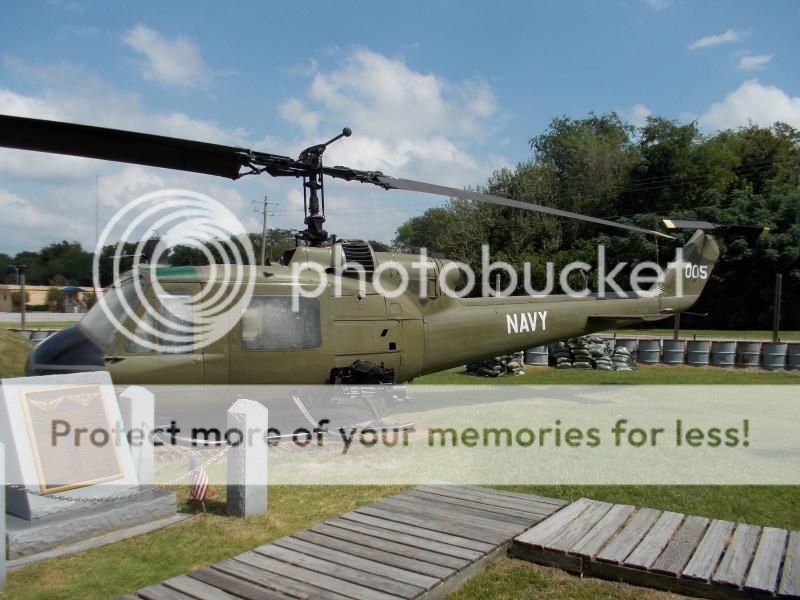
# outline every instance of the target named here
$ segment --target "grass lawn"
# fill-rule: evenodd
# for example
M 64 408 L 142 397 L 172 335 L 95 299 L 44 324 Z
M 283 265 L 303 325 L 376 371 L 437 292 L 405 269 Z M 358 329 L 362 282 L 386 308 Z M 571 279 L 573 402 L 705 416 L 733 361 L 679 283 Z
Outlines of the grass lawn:
M 544 567 L 520 560 L 508 558 L 502 558 L 487 566 L 481 574 L 471 579 L 449 597 L 453 600 L 467 600 L 487 598 L 509 600 L 515 599 L 576 600 L 641 600 L 663 600 L 680 598 L 673 594 L 603 580 L 577 577 L 560 570 Z
M 274 486 L 270 488 L 270 514 L 245 520 L 224 517 L 224 488 L 214 488 L 219 496 L 209 504 L 210 514 L 200 514 L 188 521 L 157 532 L 88 551 L 10 571 L 5 598 L 36 599 L 111 598 L 238 554 L 403 489 L 397 486 Z M 506 489 L 574 500 L 583 497 L 784 528 L 800 529 L 800 487 L 716 486 L 514 486 Z M 490 379 L 466 376 L 457 369 L 416 379 L 415 384 L 588 384 L 595 383 L 665 384 L 688 383 L 800 383 L 800 372 L 766 372 L 756 370 L 651 366 L 629 373 L 561 370 L 530 367 L 522 377 Z M 495 562 L 455 592 L 454 598 L 622 598 L 666 598 L 675 596 L 616 583 L 570 576 L 560 571 L 505 558 Z M 20 376 L 30 344 L 11 332 L 0 330 L 0 376 Z M 186 488 L 177 488 L 181 510 L 196 512 L 198 507 L 186 502 Z
M 38 322 L 29 318 L 26 322 L 26 329 L 34 329 L 57 330 L 64 329 L 76 324 L 78 322 L 65 321 L 43 322 Z M 6 322 L 0 322 L 0 330 L 7 329 L 20 329 L 20 321 L 16 321 L 12 323 Z
M 800 371 L 777 371 L 773 372 L 759 369 L 728 369 L 716 367 L 706 367 L 700 368 L 685 366 L 653 365 L 642 365 L 632 372 L 596 371 L 592 370 L 560 369 L 545 367 L 535 367 L 525 365 L 525 375 L 513 377 L 486 378 L 466 375 L 462 367 L 420 377 L 414 380 L 412 384 L 433 385 L 459 385 L 476 384 L 506 385 L 523 384 L 533 385 L 582 384 L 594 385 L 603 384 L 638 384 L 642 385 L 661 384 L 665 385 L 684 384 L 800 384 Z
M 21 337 L 15 332 L 0 329 L 0 378 L 24 376 L 24 372 L 25 362 L 32 347 L 31 343 Z

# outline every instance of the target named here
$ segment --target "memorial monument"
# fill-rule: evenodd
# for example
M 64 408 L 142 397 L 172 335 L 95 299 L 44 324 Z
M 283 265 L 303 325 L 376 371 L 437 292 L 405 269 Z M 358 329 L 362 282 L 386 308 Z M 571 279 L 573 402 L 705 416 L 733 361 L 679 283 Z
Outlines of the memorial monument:
M 143 486 L 138 477 L 116 395 L 109 374 L 103 371 L 0 380 L 0 439 L 6 446 L 6 483 L 7 555 L 10 560 L 96 537 L 110 532 L 176 517 L 176 498 L 172 493 Z M 148 435 L 135 437 L 141 443 L 149 443 Z

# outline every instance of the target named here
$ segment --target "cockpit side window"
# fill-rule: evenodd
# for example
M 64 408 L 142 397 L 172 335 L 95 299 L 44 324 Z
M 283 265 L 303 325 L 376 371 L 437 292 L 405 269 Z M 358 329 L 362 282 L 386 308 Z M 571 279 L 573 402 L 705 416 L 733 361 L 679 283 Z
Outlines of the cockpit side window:
M 152 353 L 156 352 L 164 354 L 190 354 L 192 350 L 186 348 L 185 331 L 170 326 L 171 322 L 183 327 L 191 327 L 196 320 L 193 311 L 191 291 L 185 290 L 167 290 L 165 294 L 159 295 L 157 299 L 157 309 L 159 318 L 155 319 L 150 313 L 146 313 L 140 317 L 146 326 L 138 325 L 135 330 L 135 336 L 143 340 L 146 344 L 133 340 L 129 340 L 124 348 L 127 353 Z M 151 330 L 157 331 L 155 335 Z
M 242 344 L 245 349 L 254 351 L 314 349 L 321 346 L 320 304 L 318 298 L 298 298 L 298 311 L 292 310 L 293 297 L 279 296 L 258 296 L 252 298 L 243 318 L 242 325 Z

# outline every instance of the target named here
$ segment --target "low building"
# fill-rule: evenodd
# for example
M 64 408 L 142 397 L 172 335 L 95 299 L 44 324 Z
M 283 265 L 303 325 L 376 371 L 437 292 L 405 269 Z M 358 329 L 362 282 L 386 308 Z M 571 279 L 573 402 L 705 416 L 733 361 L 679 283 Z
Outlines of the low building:
M 60 306 L 49 306 L 48 297 L 48 293 L 51 287 L 58 287 L 58 289 L 70 289 L 72 290 L 79 289 L 74 287 L 68 288 L 63 288 L 59 286 L 27 285 L 25 287 L 28 300 L 26 304 L 30 307 L 36 306 L 37 307 L 48 306 L 48 309 L 54 312 L 82 312 L 76 309 L 75 301 L 70 302 L 66 309 L 63 304 Z M 0 284 L 0 312 L 18 312 L 20 308 L 13 303 L 12 297 L 17 295 L 21 290 L 21 286 L 16 284 Z M 92 288 L 82 287 L 80 296 L 84 298 L 92 293 Z M 104 290 L 101 290 L 99 295 L 102 296 Z

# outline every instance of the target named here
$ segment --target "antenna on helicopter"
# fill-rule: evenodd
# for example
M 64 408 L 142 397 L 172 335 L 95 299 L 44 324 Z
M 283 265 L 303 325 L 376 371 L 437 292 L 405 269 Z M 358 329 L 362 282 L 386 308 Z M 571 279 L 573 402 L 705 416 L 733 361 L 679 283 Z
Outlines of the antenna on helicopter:
M 307 148 L 300 153 L 298 161 L 310 167 L 309 173 L 303 176 L 305 223 L 307 227 L 298 237 L 306 241 L 309 245 L 318 246 L 328 241 L 329 235 L 322 227 L 325 219 L 324 182 L 322 156 L 329 145 L 344 137 L 349 137 L 353 134 L 350 128 L 345 127 L 341 133 L 324 143 Z

